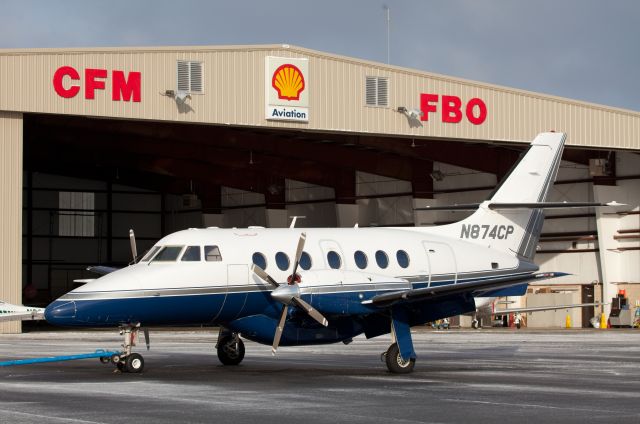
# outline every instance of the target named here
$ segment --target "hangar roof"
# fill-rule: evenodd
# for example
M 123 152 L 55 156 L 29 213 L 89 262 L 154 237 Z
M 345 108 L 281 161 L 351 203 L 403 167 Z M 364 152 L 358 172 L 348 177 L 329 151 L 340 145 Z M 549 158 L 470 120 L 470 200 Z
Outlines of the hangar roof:
M 33 113 L 54 114 L 268 128 L 325 133 L 349 133 L 420 139 L 444 139 L 518 142 L 529 141 L 539 132 L 552 129 L 569 133 L 568 144 L 588 148 L 640 150 L 640 113 L 636 112 L 451 77 L 330 54 L 288 45 L 258 45 L 248 46 L 158 47 L 0 50 L 0 110 Z M 299 84 L 289 96 L 276 88 L 276 75 L 283 67 L 292 70 L 284 84 L 295 84 L 291 78 L 302 75 L 303 87 Z M 175 97 L 186 87 L 190 95 L 182 102 Z M 415 109 L 423 113 L 422 119 L 411 119 L 410 111 Z M 400 107 L 406 108 L 406 113 L 397 112 Z M 284 116 L 293 110 L 294 116 Z

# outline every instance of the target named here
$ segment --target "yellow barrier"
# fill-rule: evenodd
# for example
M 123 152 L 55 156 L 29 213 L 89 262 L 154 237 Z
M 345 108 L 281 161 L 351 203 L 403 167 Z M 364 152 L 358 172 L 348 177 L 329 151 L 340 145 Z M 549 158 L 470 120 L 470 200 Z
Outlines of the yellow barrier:
M 600 329 L 605 329 L 607 328 L 607 324 L 606 315 L 603 313 L 602 312 L 600 319 Z
M 570 314 L 567 314 L 566 317 L 565 324 L 566 328 L 571 328 L 571 318 Z

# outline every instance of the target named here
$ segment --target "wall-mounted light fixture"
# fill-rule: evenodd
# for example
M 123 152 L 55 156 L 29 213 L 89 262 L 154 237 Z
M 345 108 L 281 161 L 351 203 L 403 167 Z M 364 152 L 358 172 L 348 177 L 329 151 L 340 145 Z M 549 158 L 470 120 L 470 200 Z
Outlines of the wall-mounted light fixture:
M 400 106 L 395 110 L 399 113 L 406 115 L 408 121 L 411 128 L 422 127 L 422 123 L 419 119 L 423 116 L 423 112 L 417 108 L 413 109 L 408 109 L 404 106 Z
M 189 92 L 183 91 L 177 90 L 179 91 L 177 91 L 169 89 L 162 92 L 160 93 L 161 95 L 172 98 L 176 101 L 176 103 L 180 105 L 184 104 L 187 98 L 191 99 L 191 96 Z

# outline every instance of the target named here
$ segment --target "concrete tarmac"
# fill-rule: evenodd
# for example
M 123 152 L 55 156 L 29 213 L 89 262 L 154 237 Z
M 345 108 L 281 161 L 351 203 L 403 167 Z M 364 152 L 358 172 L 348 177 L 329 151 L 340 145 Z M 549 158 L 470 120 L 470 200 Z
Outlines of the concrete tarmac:
M 389 374 L 379 357 L 391 341 L 388 336 L 369 340 L 358 338 L 348 346 L 342 344 L 314 347 L 283 347 L 273 359 L 269 347 L 246 341 L 246 358 L 239 367 L 226 367 L 219 364 L 214 349 L 216 335 L 211 331 L 151 331 L 151 351 L 140 345 L 136 350 L 144 355 L 146 363 L 143 374 L 123 374 L 95 359 L 56 363 L 0 368 L 0 423 L 305 423 L 636 423 L 640 422 L 640 330 L 559 330 L 545 331 L 501 329 L 416 331 L 414 337 L 418 359 L 414 373 L 407 375 Z M 117 349 L 121 341 L 116 332 L 61 332 L 35 332 L 18 335 L 0 335 L 0 360 L 91 352 L 98 348 Z

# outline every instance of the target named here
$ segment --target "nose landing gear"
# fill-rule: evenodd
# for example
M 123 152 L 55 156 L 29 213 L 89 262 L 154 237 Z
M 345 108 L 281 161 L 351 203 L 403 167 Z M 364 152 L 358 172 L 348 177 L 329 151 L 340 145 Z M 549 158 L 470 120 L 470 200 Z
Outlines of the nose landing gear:
M 132 347 L 136 346 L 140 329 L 140 323 L 133 325 L 124 325 L 120 327 L 120 335 L 124 335 L 124 341 L 122 345 L 123 351 L 119 354 L 115 354 L 110 357 L 101 357 L 100 360 L 102 363 L 106 363 L 110 362 L 116 366 L 119 371 L 130 373 L 141 373 L 144 368 L 144 358 L 138 353 L 132 353 Z M 148 331 L 145 329 L 143 330 L 147 347 L 149 350 L 149 336 Z

